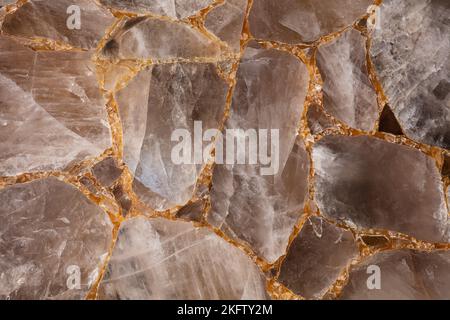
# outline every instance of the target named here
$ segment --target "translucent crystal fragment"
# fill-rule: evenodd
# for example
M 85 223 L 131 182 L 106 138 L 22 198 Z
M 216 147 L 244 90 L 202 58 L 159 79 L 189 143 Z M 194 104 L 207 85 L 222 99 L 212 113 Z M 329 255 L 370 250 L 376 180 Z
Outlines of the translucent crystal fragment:
M 219 44 L 206 36 L 198 30 L 190 25 L 183 22 L 174 22 L 150 18 L 135 18 L 126 21 L 112 39 L 107 43 L 102 52 L 104 56 L 122 59 L 172 59 L 179 58 L 188 59 L 201 58 L 218 59 L 221 53 Z
M 323 80 L 324 107 L 327 112 L 351 127 L 367 131 L 374 129 L 375 123 L 378 117 L 377 95 L 369 79 L 366 61 L 365 38 L 357 31 L 353 29 L 349 29 L 339 37 L 330 42 L 319 47 L 317 54 L 317 64 Z
M 194 227 L 191 223 L 160 219 L 133 218 L 122 224 L 114 251 L 99 289 L 99 299 L 137 299 L 142 300 L 165 299 L 265 299 L 264 278 L 256 266 L 244 253 L 207 229 Z
M 340 30 L 350 25 L 365 14 L 369 6 L 373 4 L 373 0 L 323 0 L 319 1 L 313 0 L 259 0 L 253 2 L 253 6 L 251 10 L 249 19 L 251 32 L 257 39 L 271 40 L 294 44 L 304 42 L 311 42 L 316 40 L 323 36 Z
M 309 106 L 307 114 L 307 118 L 308 126 L 312 134 L 319 134 L 325 130 L 334 127 L 333 123 L 326 115 L 319 105 L 315 104 L 313 104 Z
M 109 157 L 96 164 L 92 169 L 92 172 L 96 178 L 102 185 L 107 187 L 112 185 L 120 176 L 122 172 L 122 169 L 118 168 L 117 161 L 113 158 Z
M 445 251 L 425 252 L 410 250 L 399 250 L 379 253 L 369 258 L 359 265 L 354 268 L 350 273 L 349 280 L 342 293 L 341 299 L 363 300 L 427 300 L 431 299 L 446 300 L 450 299 L 450 251 Z
M 35 52 L 20 45 L 8 38 L 0 37 L 0 137 L 0 175 L 15 175 L 26 172 L 63 169 L 70 164 L 88 157 L 97 156 L 111 145 L 109 127 L 105 107 L 105 101 L 101 94 L 97 84 L 94 65 L 91 60 L 92 52 Z
M 355 137 L 329 136 L 324 138 L 314 146 L 313 155 L 315 170 L 316 191 L 315 196 L 322 213 L 330 218 L 344 221 L 359 228 L 372 228 L 385 229 L 404 233 L 422 240 L 433 242 L 446 242 L 450 239 L 448 218 L 440 173 L 437 168 L 435 161 L 418 150 L 408 147 L 389 143 L 375 138 L 364 136 Z
M 215 1 L 213 0 L 135 0 L 131 1 L 115 0 L 100 0 L 101 4 L 110 8 L 121 11 L 142 14 L 152 14 L 171 17 L 172 18 L 185 18 L 195 14 L 201 10 L 207 7 Z
M 112 239 L 112 226 L 107 215 L 75 188 L 54 178 L 48 178 L 27 183 L 10 186 L 0 190 L 0 200 L 2 204 L 0 211 L 1 224 L 0 229 L 1 238 L 0 247 L 0 299 L 83 299 L 96 280 L 107 255 Z
M 189 221 L 195 221 L 199 222 L 202 220 L 203 216 L 203 210 L 204 212 L 206 206 L 204 201 L 198 200 L 193 202 L 192 202 L 183 207 L 178 211 L 176 215 L 180 218 Z
M 229 118 L 225 126 L 227 130 L 241 129 L 241 136 L 248 134 L 259 154 L 271 156 L 271 161 L 265 164 L 259 161 L 250 162 L 251 152 L 245 155 L 247 160 L 242 164 L 229 165 L 229 161 L 224 158 L 215 166 L 213 174 L 213 185 L 211 197 L 212 207 L 208 218 L 210 222 L 230 235 L 246 242 L 262 257 L 273 262 L 284 253 L 291 232 L 303 207 L 307 189 L 307 180 L 309 169 L 309 161 L 303 142 L 296 139 L 298 126 L 302 112 L 309 78 L 306 68 L 297 58 L 286 53 L 274 50 L 260 48 L 256 45 L 251 45 L 246 51 L 240 65 Z M 257 138 L 256 134 L 251 138 L 252 130 L 264 133 Z M 229 146 L 231 139 L 227 139 L 225 148 Z M 261 143 L 263 137 L 268 139 L 265 143 Z M 272 134 L 278 131 L 278 136 Z M 218 158 L 216 151 L 216 163 Z
M 122 216 L 126 216 L 130 210 L 132 206 L 132 201 L 129 196 L 124 190 L 122 186 L 119 184 L 112 189 L 112 193 L 117 202 L 121 208 L 122 210 Z
M 390 105 L 406 134 L 417 141 L 450 149 L 450 84 L 449 80 L 450 64 L 450 58 L 448 53 L 450 49 L 450 22 L 448 18 L 450 14 L 450 2 L 439 0 L 402 0 L 398 1 L 388 0 L 383 2 L 380 9 L 378 27 L 374 29 L 372 37 L 371 56 L 383 88 L 389 100 Z
M 315 299 L 322 297 L 350 263 L 353 258 L 357 257 L 358 253 L 358 248 L 351 232 L 345 230 L 335 226 L 317 217 L 312 217 L 307 220 L 300 233 L 290 246 L 288 253 L 282 264 L 278 281 L 282 283 L 292 291 L 306 298 Z
M 228 87 L 227 83 L 218 75 L 216 65 L 207 63 L 203 64 L 185 63 L 181 64 L 171 64 L 157 65 L 139 73 L 126 88 L 118 92 L 117 100 L 123 125 L 124 139 L 124 161 L 135 176 L 134 190 L 139 193 L 143 201 L 151 207 L 157 210 L 165 210 L 174 206 L 183 205 L 192 197 L 196 180 L 203 166 L 203 158 L 194 159 L 194 138 L 198 137 L 201 145 L 203 141 L 202 133 L 209 129 L 218 128 L 223 117 Z M 185 140 L 191 145 L 190 152 L 186 149 L 188 159 L 177 160 L 172 157 L 172 152 L 180 141 L 178 137 L 173 138 L 172 134 L 178 130 L 189 135 Z M 200 134 L 196 136 L 194 122 L 201 126 Z
M 71 46 L 86 49 L 94 49 L 103 36 L 106 30 L 115 20 L 108 10 L 100 7 L 92 1 L 86 0 L 59 0 L 55 1 L 39 0 L 30 0 L 23 5 L 13 14 L 8 15 L 5 19 L 3 24 L 2 31 L 6 34 L 27 38 L 44 38 L 64 43 Z
M 450 299 L 450 0 L 0 0 L 0 300 L 29 299 L 174 300 L 345 299 Z M 258 313 L 257 306 L 237 306 L 230 313 Z
M 223 4 L 215 8 L 210 12 L 208 14 L 205 20 L 205 27 L 223 41 L 225 41 L 235 52 L 239 52 L 240 48 L 240 43 L 241 37 L 247 5 L 247 0 L 226 0 Z

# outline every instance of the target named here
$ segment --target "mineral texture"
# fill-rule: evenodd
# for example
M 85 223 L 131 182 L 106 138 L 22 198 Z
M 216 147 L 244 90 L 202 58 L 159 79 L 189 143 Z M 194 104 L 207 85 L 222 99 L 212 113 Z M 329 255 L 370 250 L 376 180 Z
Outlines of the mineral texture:
M 234 92 L 229 119 L 226 124 L 226 129 L 239 129 L 250 134 L 248 130 L 255 129 L 279 129 L 279 152 L 278 166 L 271 175 L 263 175 L 265 168 L 259 164 L 238 164 L 234 166 L 219 164 L 214 168 L 211 194 L 212 206 L 208 220 L 214 225 L 230 235 L 246 242 L 259 254 L 272 263 L 284 253 L 292 229 L 302 212 L 307 192 L 307 181 L 309 169 L 309 161 L 303 141 L 296 138 L 298 125 L 302 111 L 308 82 L 308 72 L 300 60 L 286 53 L 274 50 L 267 50 L 252 44 L 246 49 L 237 74 L 237 82 Z M 284 78 L 279 78 L 277 74 L 284 74 Z M 258 148 L 264 147 L 259 143 Z
M 54 178 L 47 178 L 13 186 L 0 190 L 0 198 L 2 205 L 0 209 L 0 217 L 2 221 L 0 228 L 1 239 L 0 246 L 0 298 L 6 299 L 83 299 L 97 279 L 105 261 L 112 239 L 112 225 L 105 213 L 75 188 Z
M 352 259 L 358 257 L 358 248 L 351 232 L 345 230 L 335 226 L 327 222 L 321 218 L 311 217 L 305 224 L 300 233 L 292 243 L 280 271 L 279 281 L 296 293 L 301 294 L 307 298 L 319 298 L 326 293 L 328 288 L 333 284 L 350 263 Z
M 372 42 L 370 53 L 379 78 L 393 110 L 405 131 L 411 138 L 421 142 L 450 149 L 450 84 L 449 80 L 450 66 L 450 58 L 448 53 L 450 49 L 450 2 L 439 0 L 399 0 L 386 0 L 381 6 L 379 12 L 379 22 L 373 33 Z
M 125 0 L 100 0 L 101 4 L 108 8 L 114 9 L 123 12 L 142 14 L 152 14 L 174 18 L 185 18 L 194 15 L 214 2 L 214 0 L 135 0 L 131 1 Z
M 113 38 L 109 40 L 103 50 L 103 54 L 108 57 L 112 57 L 118 59 L 139 59 L 168 60 L 177 58 L 182 59 L 190 59 L 201 58 L 218 59 L 221 52 L 220 44 L 216 42 L 189 24 L 182 22 L 172 22 L 164 19 L 150 18 L 131 18 L 120 24 L 120 28 L 116 32 Z M 179 41 L 180 37 L 184 41 Z
M 324 108 L 332 115 L 343 122 L 352 127 L 363 130 L 368 131 L 372 130 L 378 117 L 378 109 L 376 93 L 369 79 L 366 61 L 365 42 L 365 38 L 356 30 L 350 29 L 338 38 L 331 42 L 319 47 L 317 55 L 317 64 L 323 79 Z
M 450 1 L 441 0 L 0 0 L 0 299 L 90 299 L 94 300 L 157 299 L 450 299 L 450 58 Z
M 194 122 L 198 121 L 202 123 L 203 130 L 218 128 L 223 115 L 228 88 L 227 83 L 217 74 L 217 65 L 208 63 L 199 64 L 189 63 L 175 63 L 154 66 L 141 72 L 128 86 L 117 94 L 117 100 L 123 125 L 124 141 L 124 159 L 135 178 L 134 187 L 146 203 L 154 209 L 162 211 L 178 205 L 184 205 L 192 197 L 195 185 L 203 166 L 192 163 L 175 164 L 172 159 L 172 150 L 174 143 L 171 138 L 174 130 L 186 129 L 191 135 L 188 141 L 194 143 Z
M 0 36 L 0 125 L 0 136 L 0 175 L 11 176 L 27 172 L 51 170 L 60 170 L 77 161 L 97 156 L 111 145 L 110 134 L 105 105 L 106 101 L 101 94 L 96 80 L 95 67 L 91 60 L 92 52 L 51 52 L 45 51 L 35 52 L 9 38 Z
M 86 0 L 59 0 L 55 1 L 41 0 L 30 0 L 20 7 L 13 15 L 9 15 L 4 19 L 2 31 L 6 34 L 24 38 L 36 41 L 37 46 L 40 42 L 45 46 L 44 40 L 52 40 L 64 46 L 71 46 L 84 49 L 91 49 L 95 48 L 107 29 L 114 21 L 113 16 L 104 8 L 97 6 L 94 1 Z M 80 23 L 78 24 L 76 20 L 78 12 L 80 16 Z M 68 12 L 73 16 L 68 19 Z M 81 25 L 81 13 L 83 21 Z
M 260 271 L 244 253 L 205 228 L 196 228 L 189 222 L 175 222 L 159 219 L 135 218 L 122 224 L 116 246 L 99 290 L 99 299 L 253 299 L 266 299 L 263 277 Z
M 365 136 L 355 137 L 343 137 L 332 136 L 324 138 L 314 146 L 313 157 L 315 165 L 316 199 L 322 213 L 327 217 L 340 221 L 344 221 L 358 228 L 377 229 L 386 229 L 407 234 L 422 240 L 433 242 L 446 242 L 450 240 L 450 231 L 447 211 L 441 178 L 433 159 L 414 149 L 405 146 L 397 145 L 374 138 Z
M 211 11 L 205 20 L 205 27 L 222 41 L 226 42 L 233 51 L 240 52 L 240 43 L 241 37 L 247 5 L 247 0 L 229 0 Z
M 259 39 L 270 40 L 293 44 L 297 43 L 314 41 L 321 37 L 341 30 L 350 25 L 365 14 L 369 6 L 373 4 L 373 0 L 324 0 L 320 1 L 310 0 L 260 0 L 254 2 L 249 19 L 251 31 L 254 36 Z
M 419 300 L 438 299 L 443 299 L 447 300 L 450 294 L 450 253 L 447 251 L 425 252 L 410 250 L 399 250 L 380 253 L 373 256 L 362 263 L 351 271 L 349 282 L 342 294 L 342 299 L 367 299 L 378 300 L 382 299 L 397 300 L 415 299 Z M 375 279 L 368 279 L 368 271 L 375 270 L 372 275 L 376 277 L 378 270 L 381 276 L 379 282 Z

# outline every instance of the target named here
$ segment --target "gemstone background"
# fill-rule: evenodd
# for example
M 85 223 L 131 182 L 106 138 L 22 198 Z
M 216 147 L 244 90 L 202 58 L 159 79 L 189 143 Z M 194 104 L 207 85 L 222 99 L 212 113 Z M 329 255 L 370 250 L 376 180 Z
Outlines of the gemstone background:
M 450 190 L 450 1 L 441 0 L 0 0 L 0 299 L 450 299 L 450 231 L 449 212 Z M 216 163 L 213 151 L 208 164 L 175 164 L 171 159 L 171 134 L 176 128 L 192 132 L 195 121 L 201 121 L 204 129 L 280 129 L 280 170 L 274 176 L 260 176 L 260 165 L 227 165 Z M 381 270 L 381 287 L 375 290 L 367 285 L 371 265 Z M 80 29 L 68 28 L 69 6 L 80 8 Z M 79 269 L 80 286 L 71 288 L 73 266 Z

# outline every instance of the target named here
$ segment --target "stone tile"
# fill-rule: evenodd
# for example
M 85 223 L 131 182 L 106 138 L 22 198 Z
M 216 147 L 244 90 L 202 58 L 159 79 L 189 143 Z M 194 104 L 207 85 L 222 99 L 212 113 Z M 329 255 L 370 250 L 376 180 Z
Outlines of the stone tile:
M 1 238 L 0 245 L 0 299 L 83 299 L 97 279 L 100 269 L 104 263 L 112 240 L 112 225 L 106 213 L 88 199 L 77 189 L 54 178 L 47 178 L 27 183 L 14 185 L 0 190 L 0 198 L 2 205 L 0 209 L 1 222 L 0 229 Z
M 155 219 L 135 218 L 123 223 L 119 232 L 119 236 L 105 276 L 100 285 L 99 294 L 99 299 L 135 299 L 142 300 L 165 299 L 249 299 L 254 300 L 267 298 L 263 277 L 260 271 L 244 253 L 205 228 L 196 228 L 189 222 L 177 222 L 159 218 Z
M 435 161 L 418 150 L 408 147 L 389 143 L 375 138 L 364 136 L 355 137 L 327 136 L 314 146 L 313 155 L 315 170 L 316 191 L 315 196 L 321 212 L 328 217 L 336 220 L 343 221 L 358 228 L 366 228 L 385 229 L 404 233 L 422 240 L 433 242 L 446 242 L 450 240 L 448 217 L 445 203 L 441 178 Z
M 311 217 L 307 221 L 299 234 L 290 246 L 288 253 L 282 264 L 278 280 L 292 291 L 308 299 L 317 299 L 322 297 L 350 263 L 352 259 L 358 257 L 358 248 L 351 232 L 345 230 L 335 226 L 318 217 Z
M 450 23 L 448 19 L 450 12 L 450 5 L 449 1 L 435 0 L 424 1 L 418 0 L 409 1 L 405 0 L 396 1 L 388 0 L 381 5 L 379 27 L 374 29 L 372 37 L 371 57 L 384 90 L 389 100 L 389 104 L 407 135 L 417 141 L 450 149 L 450 84 L 449 80 L 450 60 L 448 53 L 450 49 L 450 40 L 448 36 L 450 29 Z

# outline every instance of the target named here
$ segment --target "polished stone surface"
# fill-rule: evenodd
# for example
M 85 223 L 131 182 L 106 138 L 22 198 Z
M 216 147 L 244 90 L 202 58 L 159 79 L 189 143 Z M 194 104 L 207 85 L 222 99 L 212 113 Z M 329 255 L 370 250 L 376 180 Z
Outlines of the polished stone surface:
M 341 30 L 350 25 L 365 14 L 369 6 L 373 4 L 373 0 L 324 0 L 320 1 L 310 0 L 258 0 L 254 2 L 252 10 L 250 14 L 250 28 L 253 35 L 257 38 L 296 44 L 294 43 L 311 42 L 319 39 L 318 38 Z
M 98 6 L 93 1 L 85 0 L 59 0 L 55 1 L 39 0 L 30 0 L 22 6 L 12 15 L 8 15 L 3 22 L 2 30 L 5 34 L 27 38 L 36 38 L 47 39 L 57 41 L 63 44 L 84 49 L 91 49 L 95 48 L 107 29 L 114 21 L 112 14 L 104 8 Z M 77 12 L 80 12 L 79 19 L 79 25 L 74 19 L 78 18 Z
M 106 101 L 102 96 L 96 80 L 95 67 L 91 60 L 92 52 L 35 52 L 6 37 L 0 37 L 0 104 L 0 134 L 2 138 L 0 142 L 0 175 L 11 176 L 26 172 L 52 170 L 59 170 L 86 158 L 98 156 L 111 145 L 110 133 L 105 106 Z
M 342 294 L 341 299 L 366 300 L 441 300 L 447 300 L 450 295 L 450 251 L 423 252 L 411 250 L 399 250 L 397 251 L 390 251 L 377 254 L 371 257 L 350 272 L 350 278 L 348 283 Z M 376 280 L 368 279 L 371 274 L 375 275 L 374 271 L 370 271 L 370 266 L 375 266 L 379 268 L 380 274 L 379 287 L 371 287 L 376 284 Z M 367 285 L 368 281 L 371 285 L 369 290 Z
M 307 220 L 300 233 L 291 244 L 287 255 L 282 264 L 278 281 L 296 293 L 301 295 L 306 298 L 317 299 L 322 297 L 350 263 L 352 259 L 358 257 L 358 248 L 352 233 L 331 224 L 321 218 L 316 217 L 312 217 Z
M 220 45 L 215 41 L 188 24 L 183 22 L 173 22 L 162 19 L 150 18 L 132 18 L 124 22 L 113 37 L 107 43 L 103 50 L 103 55 L 117 59 L 151 59 L 158 60 L 203 58 L 218 59 L 221 53 Z M 181 37 L 184 41 L 178 41 Z
M 319 47 L 317 54 L 317 64 L 323 80 L 324 108 L 328 113 L 351 127 L 367 131 L 374 129 L 375 123 L 378 117 L 378 109 L 376 92 L 369 79 L 366 59 L 365 38 L 356 30 L 350 29 L 334 40 Z
M 241 36 L 244 25 L 245 14 L 247 7 L 247 0 L 228 0 L 210 12 L 205 20 L 205 27 L 222 41 L 226 42 L 233 51 L 239 52 Z
M 431 299 L 449 299 L 450 202 L 449 109 L 449 0 L 85 0 L 0 0 L 0 299 Z
M 112 225 L 107 215 L 97 206 L 75 188 L 54 178 L 48 178 L 11 186 L 0 190 L 0 217 L 2 221 L 0 228 L 0 299 L 83 299 L 97 279 L 105 261 L 112 238 Z
M 443 0 L 399 0 L 386 0 L 381 6 L 379 28 L 375 28 L 370 53 L 378 75 L 391 106 L 407 135 L 416 140 L 425 143 L 450 149 L 450 84 L 449 80 L 450 64 L 449 52 L 450 48 L 450 22 L 448 18 L 450 14 L 450 2 Z
M 196 181 L 202 169 L 202 165 L 192 162 L 177 164 L 172 160 L 172 151 L 175 144 L 171 139 L 173 131 L 177 129 L 186 129 L 190 134 L 189 142 L 194 143 L 194 121 L 201 121 L 203 130 L 218 128 L 224 111 L 228 87 L 226 83 L 217 73 L 217 67 L 213 64 L 203 64 L 184 63 L 180 64 L 168 64 L 151 67 L 138 74 L 127 87 L 117 93 L 117 100 L 123 125 L 124 139 L 124 161 L 135 177 L 134 189 L 151 208 L 162 211 L 178 205 L 184 205 L 192 197 Z
M 322 213 L 328 217 L 339 221 L 343 221 L 358 228 L 374 229 L 385 229 L 404 233 L 425 241 L 436 242 L 448 242 L 450 238 L 450 230 L 441 177 L 433 159 L 412 148 L 393 144 L 374 138 L 365 136 L 353 137 L 344 137 L 332 136 L 323 138 L 314 148 L 313 155 L 315 167 L 316 192 L 315 196 Z
M 249 299 L 253 300 L 266 298 L 263 277 L 261 273 L 248 257 L 241 251 L 205 228 L 195 228 L 191 223 L 170 221 L 163 219 L 157 219 L 135 218 L 122 224 L 118 239 L 104 279 L 100 285 L 99 294 L 99 299 L 220 299 Z
M 135 0 L 131 1 L 115 0 L 100 0 L 100 3 L 106 7 L 125 12 L 141 14 L 152 14 L 170 17 L 173 18 L 185 18 L 195 14 L 214 2 L 213 0 Z
M 237 74 L 237 83 L 233 97 L 230 116 L 226 124 L 226 128 L 248 130 L 254 129 L 279 130 L 279 159 L 272 158 L 272 164 L 279 163 L 271 175 L 260 174 L 268 167 L 257 164 L 235 165 L 218 164 L 213 171 L 212 206 L 208 220 L 228 234 L 249 244 L 259 255 L 272 262 L 282 255 L 288 242 L 289 235 L 303 208 L 307 190 L 307 180 L 309 168 L 309 161 L 303 142 L 296 139 L 297 129 L 303 107 L 308 76 L 306 68 L 301 61 L 290 55 L 279 51 L 263 49 L 252 43 L 246 50 Z M 265 153 L 265 148 L 259 143 L 257 147 Z M 279 78 L 276 74 L 285 74 L 285 78 Z M 272 132 L 268 131 L 266 136 Z

